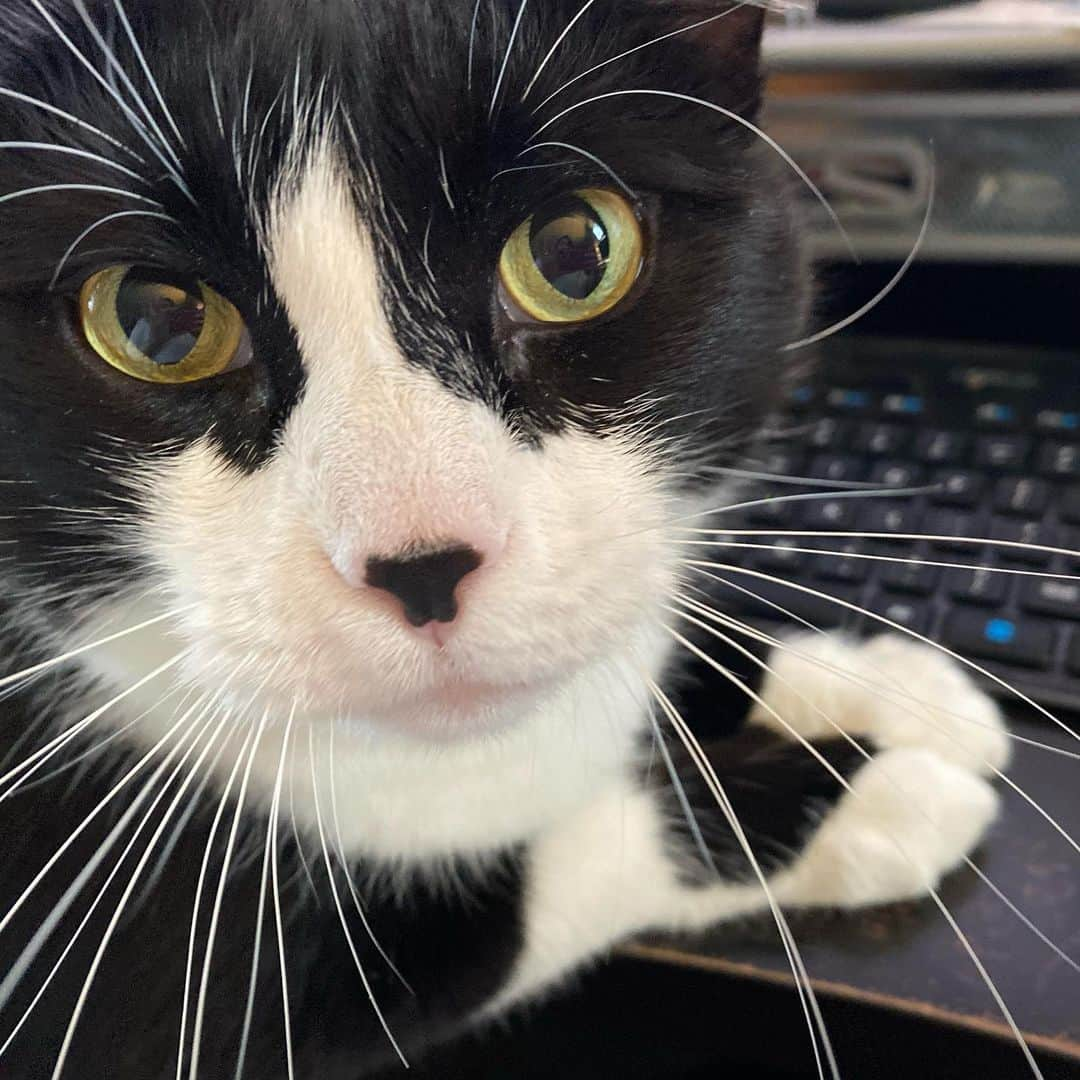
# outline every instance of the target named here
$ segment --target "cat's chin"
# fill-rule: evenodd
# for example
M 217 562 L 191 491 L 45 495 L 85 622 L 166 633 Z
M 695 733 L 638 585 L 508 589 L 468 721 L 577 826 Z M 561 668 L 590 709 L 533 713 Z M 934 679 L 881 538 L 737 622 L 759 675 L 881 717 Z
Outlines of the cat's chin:
M 491 683 L 458 681 L 434 688 L 407 701 L 377 710 L 359 710 L 347 716 L 346 723 L 369 726 L 432 742 L 456 742 L 495 733 L 515 725 L 542 707 L 557 687 L 555 680 L 549 679 L 528 684 L 502 685 Z

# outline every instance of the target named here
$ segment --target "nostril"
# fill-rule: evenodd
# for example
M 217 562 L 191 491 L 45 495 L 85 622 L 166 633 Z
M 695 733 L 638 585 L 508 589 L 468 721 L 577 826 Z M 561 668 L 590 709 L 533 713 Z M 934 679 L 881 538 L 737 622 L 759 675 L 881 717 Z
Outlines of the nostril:
M 415 627 L 422 627 L 432 622 L 447 623 L 453 622 L 458 612 L 456 589 L 463 579 L 482 565 L 484 557 L 468 545 L 458 545 L 430 553 L 389 558 L 372 558 L 367 561 L 366 582 L 372 587 L 388 592 L 401 601 L 407 621 Z

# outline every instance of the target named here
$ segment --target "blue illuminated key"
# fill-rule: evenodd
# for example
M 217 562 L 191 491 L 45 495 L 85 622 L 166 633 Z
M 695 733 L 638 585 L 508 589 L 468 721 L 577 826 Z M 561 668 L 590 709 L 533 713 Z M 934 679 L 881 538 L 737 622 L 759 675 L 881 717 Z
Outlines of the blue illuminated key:
M 1051 666 L 1056 635 L 1055 624 L 1043 620 L 997 615 L 988 615 L 958 608 L 949 615 L 945 625 L 944 642 L 963 656 L 984 658 L 1025 667 L 1045 669 Z

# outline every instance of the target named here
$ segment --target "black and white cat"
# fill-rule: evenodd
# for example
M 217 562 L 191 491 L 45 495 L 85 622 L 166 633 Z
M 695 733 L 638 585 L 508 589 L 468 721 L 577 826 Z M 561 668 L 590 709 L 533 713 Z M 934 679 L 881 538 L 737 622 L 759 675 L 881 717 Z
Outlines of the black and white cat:
M 785 159 L 755 132 L 761 9 L 702 0 L 217 0 L 203 4 L 108 0 L 6 0 L 0 7 L 0 567 L 4 685 L 0 814 L 0 1072 L 18 1078 L 294 1077 L 353 1080 L 535 996 L 619 941 L 646 928 L 693 929 L 776 905 L 849 907 L 920 895 L 973 849 L 996 811 L 986 772 L 1005 763 L 1007 743 L 995 707 L 940 655 L 889 636 L 864 645 L 810 636 L 771 656 L 768 679 L 682 601 L 710 583 L 686 565 L 688 529 L 733 496 L 714 477 L 745 454 L 786 380 L 782 347 L 800 336 L 809 300 Z M 658 766 L 655 735 L 674 721 L 690 647 L 723 665 L 714 708 L 751 710 L 745 728 L 708 750 L 712 773 L 676 739 Z M 944 705 L 913 710 L 883 679 Z

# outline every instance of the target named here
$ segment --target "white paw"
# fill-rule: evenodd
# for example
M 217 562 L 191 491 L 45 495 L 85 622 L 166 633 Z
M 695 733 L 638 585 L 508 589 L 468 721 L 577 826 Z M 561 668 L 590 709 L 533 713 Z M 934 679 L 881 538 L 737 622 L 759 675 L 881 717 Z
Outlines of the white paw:
M 998 797 L 987 781 L 929 751 L 903 748 L 884 751 L 855 775 L 851 789 L 831 811 L 798 860 L 777 880 L 777 893 L 782 902 L 803 906 L 857 907 L 922 897 L 977 846 L 996 815 Z
M 933 648 L 891 633 L 861 643 L 840 635 L 803 634 L 789 639 L 768 658 L 772 671 L 760 695 L 769 707 L 755 706 L 750 722 L 765 725 L 788 737 L 825 738 L 838 736 L 837 727 L 851 736 L 869 736 L 879 748 L 921 747 L 971 771 L 988 774 L 1004 768 L 1009 758 L 1009 740 L 997 704 L 977 687 L 964 667 Z

